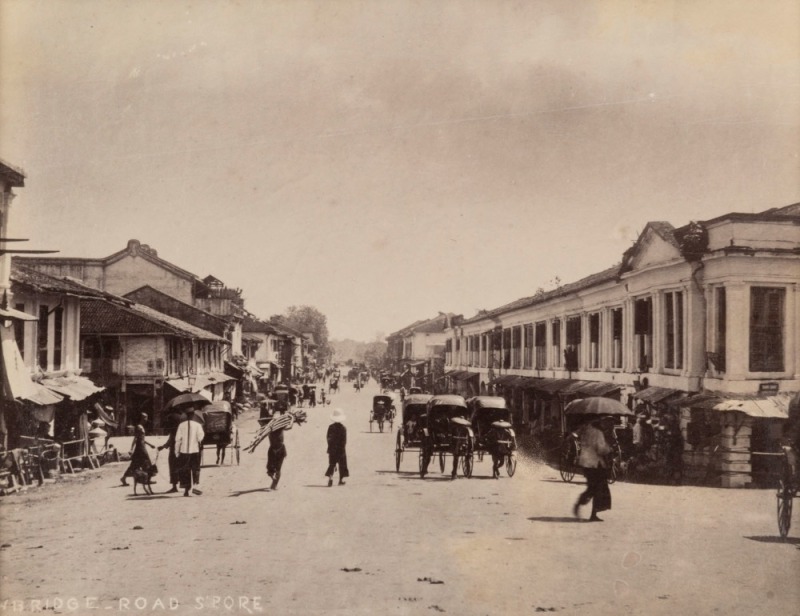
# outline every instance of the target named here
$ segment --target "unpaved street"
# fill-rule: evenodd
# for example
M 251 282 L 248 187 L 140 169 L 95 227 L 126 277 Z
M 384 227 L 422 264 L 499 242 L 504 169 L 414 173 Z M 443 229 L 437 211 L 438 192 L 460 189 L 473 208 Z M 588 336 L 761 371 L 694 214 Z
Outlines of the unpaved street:
M 583 485 L 562 483 L 556 471 L 522 457 L 515 477 L 492 480 L 489 460 L 476 465 L 474 478 L 452 481 L 433 464 L 430 477 L 419 480 L 416 453 L 407 453 L 399 474 L 394 471 L 394 433 L 369 433 L 368 414 L 375 383 L 359 394 L 347 385 L 331 407 L 309 409 L 309 422 L 286 433 L 288 456 L 279 490 L 269 492 L 265 473 L 266 441 L 252 454 L 242 453 L 240 466 L 205 466 L 202 471 L 203 496 L 166 495 L 166 458 L 159 459 L 160 473 L 153 497 L 133 497 L 132 489 L 118 486 L 124 465 L 111 465 L 77 479 L 2 499 L 2 610 L 57 613 L 125 612 L 311 614 L 529 614 L 539 612 L 595 614 L 791 614 L 800 609 L 800 522 L 796 513 L 788 542 L 777 539 L 774 495 L 769 491 L 650 486 L 620 483 L 612 485 L 613 510 L 605 513 L 603 523 L 576 522 L 570 509 Z M 346 411 L 351 477 L 346 486 L 326 488 L 325 432 L 334 405 Z M 239 419 L 243 446 L 247 444 L 257 425 L 253 413 Z M 206 451 L 205 464 L 213 462 L 213 451 Z

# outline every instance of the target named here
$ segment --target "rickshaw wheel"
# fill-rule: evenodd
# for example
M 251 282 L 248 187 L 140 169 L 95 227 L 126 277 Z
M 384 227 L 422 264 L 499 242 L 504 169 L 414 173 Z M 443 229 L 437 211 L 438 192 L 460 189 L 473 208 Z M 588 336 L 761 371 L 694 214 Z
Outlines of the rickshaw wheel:
M 396 472 L 399 472 L 402 458 L 402 453 L 401 436 L 400 431 L 398 431 L 397 442 L 395 453 L 396 468 Z
M 508 454 L 506 461 L 506 470 L 509 477 L 513 477 L 515 473 L 517 464 L 516 456 L 513 454 Z
M 236 465 L 239 466 L 240 462 L 240 449 L 239 436 L 237 431 L 235 442 L 235 449 Z
M 419 469 L 420 477 L 423 478 L 425 477 L 426 466 L 425 461 L 425 457 L 424 452 L 421 448 L 419 455 Z
M 785 482 L 781 479 L 777 495 L 777 513 L 779 534 L 782 538 L 786 538 L 790 530 L 792 513 L 792 504 L 793 496 L 791 491 Z
M 440 472 L 444 473 L 445 471 L 445 454 L 442 452 L 440 452 L 439 457 L 439 462 Z
M 464 476 L 468 478 L 471 478 L 473 471 L 474 457 L 472 453 L 464 454 L 462 467 Z
M 559 469 L 562 480 L 566 482 L 571 482 L 575 475 L 574 456 L 574 448 L 572 442 L 568 441 L 564 446 L 561 453 Z

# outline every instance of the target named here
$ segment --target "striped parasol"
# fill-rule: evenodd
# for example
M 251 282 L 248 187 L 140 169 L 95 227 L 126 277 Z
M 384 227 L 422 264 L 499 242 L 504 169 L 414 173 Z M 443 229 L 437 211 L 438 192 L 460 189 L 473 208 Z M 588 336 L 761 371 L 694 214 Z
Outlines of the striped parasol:
M 294 411 L 290 411 L 282 415 L 277 415 L 266 424 L 259 429 L 254 436 L 252 442 L 244 449 L 249 453 L 253 453 L 259 444 L 271 433 L 283 429 L 290 429 L 294 423 L 301 424 L 305 422 L 307 417 L 304 410 L 300 409 Z

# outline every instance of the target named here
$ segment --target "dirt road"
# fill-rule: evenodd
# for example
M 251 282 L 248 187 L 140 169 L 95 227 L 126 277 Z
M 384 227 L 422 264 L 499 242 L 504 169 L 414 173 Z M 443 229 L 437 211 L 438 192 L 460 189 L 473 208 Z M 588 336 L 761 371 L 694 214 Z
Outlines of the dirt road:
M 309 409 L 309 422 L 286 433 L 288 456 L 279 490 L 270 492 L 265 471 L 267 442 L 253 454 L 241 453 L 241 465 L 205 466 L 202 471 L 203 496 L 164 495 L 166 460 L 153 497 L 133 497 L 131 489 L 118 486 L 123 465 L 112 465 L 70 481 L 1 499 L 2 532 L 0 609 L 10 613 L 71 613 L 124 612 L 310 614 L 423 614 L 492 615 L 546 612 L 593 614 L 788 614 L 800 611 L 800 520 L 796 514 L 788 542 L 777 540 L 774 495 L 769 491 L 653 486 L 619 483 L 612 486 L 613 506 L 601 523 L 577 522 L 570 509 L 583 485 L 562 483 L 556 471 L 522 457 L 515 477 L 492 480 L 489 460 L 475 465 L 475 478 L 452 481 L 436 469 L 424 481 L 417 476 L 417 456 L 408 453 L 398 474 L 394 469 L 394 433 L 369 433 L 368 412 L 376 384 L 357 394 L 347 386 L 330 407 Z M 334 405 L 346 411 L 351 477 L 346 486 L 326 488 L 325 432 Z M 242 445 L 248 443 L 257 425 L 253 414 L 240 418 Z M 213 462 L 213 451 L 207 451 L 206 464 Z

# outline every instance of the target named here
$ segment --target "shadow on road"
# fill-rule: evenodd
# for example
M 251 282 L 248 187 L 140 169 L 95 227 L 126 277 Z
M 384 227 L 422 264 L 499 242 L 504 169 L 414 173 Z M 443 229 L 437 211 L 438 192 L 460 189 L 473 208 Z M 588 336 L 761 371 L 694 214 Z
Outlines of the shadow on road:
M 779 536 L 747 536 L 743 538 L 750 540 L 765 543 L 787 544 L 790 545 L 800 546 L 800 538 L 786 538 L 784 539 Z
M 405 471 L 383 470 L 378 470 L 374 473 L 381 474 L 387 474 L 403 476 L 404 475 L 418 475 L 418 470 L 417 472 L 409 471 Z
M 269 492 L 271 491 L 269 487 L 260 487 L 262 488 L 257 488 L 249 490 L 243 490 L 234 492 L 229 495 L 229 497 L 237 497 L 246 494 L 258 492 Z
M 578 480 L 574 480 L 570 482 L 566 482 L 560 479 L 551 479 L 549 478 L 541 479 L 538 481 L 545 482 L 561 484 L 566 484 L 564 485 L 573 484 L 578 485 L 585 484 L 585 479 L 584 481 L 582 477 Z
M 541 516 L 539 517 L 532 517 L 526 518 L 530 521 L 537 522 L 544 522 L 567 523 L 579 523 L 583 520 L 573 517 L 561 517 Z
M 136 501 L 143 500 L 166 499 L 172 497 L 165 494 L 143 495 L 137 495 L 135 496 L 131 494 L 127 498 L 126 500 Z

